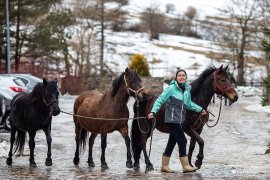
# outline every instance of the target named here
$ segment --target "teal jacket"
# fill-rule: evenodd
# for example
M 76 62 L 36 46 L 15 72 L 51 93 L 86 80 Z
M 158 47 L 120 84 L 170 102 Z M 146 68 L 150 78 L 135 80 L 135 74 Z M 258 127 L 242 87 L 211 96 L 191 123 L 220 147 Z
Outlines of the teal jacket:
M 165 118 L 165 122 L 169 122 L 171 121 L 167 119 L 170 118 L 172 122 L 182 122 L 185 117 L 185 109 L 191 110 L 199 113 L 200 112 L 202 111 L 202 107 L 192 102 L 190 93 L 191 87 L 190 85 L 186 86 L 184 93 L 178 86 L 177 82 L 175 80 L 170 83 L 170 84 L 162 93 L 157 99 L 154 104 L 152 108 L 151 112 L 156 113 L 157 113 L 162 105 L 166 102 L 167 102 L 166 107 Z M 169 111 L 170 116 L 167 116 L 168 112 Z

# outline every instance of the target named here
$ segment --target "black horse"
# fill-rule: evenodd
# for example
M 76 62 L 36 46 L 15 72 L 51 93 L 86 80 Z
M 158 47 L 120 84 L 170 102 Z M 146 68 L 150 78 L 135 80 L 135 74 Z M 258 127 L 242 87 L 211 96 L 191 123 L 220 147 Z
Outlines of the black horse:
M 34 159 L 34 153 L 35 143 L 34 139 L 37 131 L 42 129 L 45 133 L 47 141 L 48 149 L 47 153 L 46 166 L 52 166 L 51 151 L 51 140 L 52 142 L 51 133 L 51 126 L 52 116 L 56 116 L 60 113 L 60 109 L 58 105 L 58 100 L 59 92 L 57 84 L 57 81 L 48 81 L 44 78 L 42 83 L 36 85 L 31 93 L 22 93 L 18 94 L 12 99 L 11 104 L 11 126 L 10 149 L 8 157 L 6 162 L 8 166 L 12 164 L 12 155 L 19 151 L 20 154 L 22 154 L 24 147 L 26 135 L 27 131 L 29 135 L 30 160 L 30 167 L 37 167 Z M 15 141 L 15 149 L 13 153 L 13 145 Z
M 212 97 L 215 93 L 227 98 L 233 102 L 237 101 L 238 95 L 234 88 L 231 84 L 227 75 L 227 71 L 228 65 L 224 69 L 222 65 L 220 68 L 210 67 L 205 70 L 196 80 L 191 83 L 192 89 L 191 91 L 192 101 L 199 105 L 205 109 L 207 109 Z M 199 145 L 199 153 L 195 165 L 199 168 L 201 167 L 203 158 L 204 158 L 203 152 L 204 146 L 204 142 L 200 135 L 205 124 L 208 121 L 209 115 L 203 116 L 201 117 L 199 114 L 192 111 L 187 111 L 185 124 L 184 122 L 183 127 L 186 134 L 187 134 L 191 137 L 188 155 L 190 165 L 192 165 L 191 162 L 192 155 L 196 141 Z M 134 168 L 139 170 L 139 161 L 141 152 L 142 150 L 145 158 L 146 170 L 153 170 L 153 166 L 150 161 L 146 151 L 146 142 L 150 135 L 150 131 L 152 124 L 148 121 L 144 119 L 139 120 L 133 120 L 131 132 L 132 146 L 134 157 Z M 149 90 L 146 96 L 146 101 L 135 102 L 134 107 L 134 111 L 135 117 L 144 117 L 149 114 L 155 101 L 161 93 L 153 90 Z M 163 105 L 156 115 L 156 123 L 154 128 L 157 128 L 160 132 L 167 133 L 169 132 L 167 126 L 164 122 L 165 109 L 165 105 Z M 140 131 L 145 131 L 148 130 L 145 134 Z M 139 109 L 137 109 L 137 102 L 139 106 Z

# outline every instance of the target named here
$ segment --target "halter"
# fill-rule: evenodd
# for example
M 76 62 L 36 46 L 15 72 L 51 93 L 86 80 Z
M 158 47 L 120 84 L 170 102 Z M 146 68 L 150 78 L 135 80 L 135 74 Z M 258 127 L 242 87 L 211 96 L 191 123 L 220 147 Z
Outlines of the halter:
M 214 91 L 220 94 L 221 96 L 222 97 L 225 93 L 231 89 L 235 89 L 229 84 L 229 82 L 226 78 L 226 83 L 229 87 L 228 88 L 224 90 L 219 87 L 217 83 L 216 72 L 216 71 L 213 73 L 214 77 L 213 83 Z
M 124 75 L 124 80 L 127 90 L 128 95 L 131 96 L 130 91 L 134 93 L 135 95 L 135 100 L 139 100 L 138 95 L 140 91 L 144 89 L 144 87 L 139 88 L 141 89 L 135 90 L 130 87 L 129 86 L 127 83 L 125 76 Z
M 43 102 L 46 106 L 51 107 L 53 103 L 58 102 L 58 100 L 51 100 L 50 102 L 46 102 L 46 100 L 44 96 L 43 97 Z

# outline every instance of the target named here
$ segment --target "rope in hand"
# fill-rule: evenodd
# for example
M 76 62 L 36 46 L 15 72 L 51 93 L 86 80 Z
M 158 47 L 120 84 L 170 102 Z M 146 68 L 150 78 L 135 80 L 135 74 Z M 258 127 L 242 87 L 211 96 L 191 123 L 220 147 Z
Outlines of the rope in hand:
M 71 115 L 77 117 L 86 118 L 86 119 L 101 120 L 113 120 L 111 121 L 120 120 L 129 120 L 140 119 L 144 119 L 147 117 L 143 117 L 129 118 L 102 118 L 92 117 L 77 115 L 73 113 L 69 113 L 61 110 L 60 112 L 64 113 L 65 114 Z

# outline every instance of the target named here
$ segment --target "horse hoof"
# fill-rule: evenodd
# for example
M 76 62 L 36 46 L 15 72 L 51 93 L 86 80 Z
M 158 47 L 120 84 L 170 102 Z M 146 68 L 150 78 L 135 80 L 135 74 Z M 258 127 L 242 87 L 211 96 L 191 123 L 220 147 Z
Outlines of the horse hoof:
M 78 165 L 79 163 L 79 158 L 78 157 L 74 157 L 73 161 L 74 165 Z
M 34 168 L 38 166 L 35 164 L 37 163 L 34 162 L 30 163 L 30 167 L 34 167 Z
M 7 158 L 6 163 L 8 165 L 12 165 L 12 158 Z
M 196 161 L 195 164 L 195 165 L 199 170 L 201 167 L 202 163 L 200 163 Z
M 103 170 L 108 169 L 108 165 L 106 164 L 102 164 L 101 167 Z
M 45 164 L 47 166 L 52 166 L 52 159 L 47 158 Z
M 153 166 L 154 165 L 151 164 L 147 165 L 146 170 L 146 172 L 148 172 L 154 170 Z
M 128 162 L 127 160 L 126 165 L 126 167 L 129 168 L 133 168 L 132 162 Z
M 136 162 L 134 162 L 133 167 L 133 168 L 135 171 L 139 171 L 140 169 L 140 164 Z
M 90 168 L 91 166 L 91 168 L 95 167 L 95 163 L 92 161 L 89 162 L 88 160 L 87 162 Z

